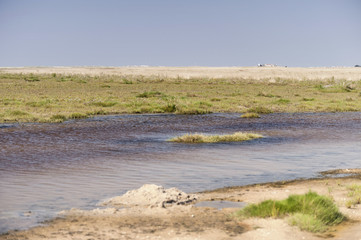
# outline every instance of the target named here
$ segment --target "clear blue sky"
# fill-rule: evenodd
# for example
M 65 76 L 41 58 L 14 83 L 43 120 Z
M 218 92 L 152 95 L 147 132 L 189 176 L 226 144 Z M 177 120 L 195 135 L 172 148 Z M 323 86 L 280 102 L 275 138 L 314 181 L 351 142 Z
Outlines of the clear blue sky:
M 253 66 L 259 63 L 272 63 L 280 65 L 308 67 L 313 66 L 351 66 L 361 63 L 361 0 L 242 0 L 118 0 L 0 0 L 0 66 L 115 66 L 138 65 L 167 66 Z

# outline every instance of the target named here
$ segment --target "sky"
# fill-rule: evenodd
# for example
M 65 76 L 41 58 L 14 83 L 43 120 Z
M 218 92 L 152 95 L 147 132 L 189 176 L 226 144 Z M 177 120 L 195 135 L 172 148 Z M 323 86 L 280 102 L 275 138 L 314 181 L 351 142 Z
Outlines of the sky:
M 60 0 L 0 0 L 0 67 L 41 66 L 123 66 L 138 65 L 161 66 L 255 66 L 259 63 L 265 63 L 296 67 L 310 67 L 353 66 L 361 63 L 361 0 L 218 0 Z

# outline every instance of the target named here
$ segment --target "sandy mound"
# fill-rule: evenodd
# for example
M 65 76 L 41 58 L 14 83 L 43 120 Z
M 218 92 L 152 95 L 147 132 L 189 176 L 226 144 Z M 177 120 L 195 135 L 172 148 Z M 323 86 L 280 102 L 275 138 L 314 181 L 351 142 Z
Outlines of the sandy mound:
M 165 189 L 164 187 L 152 184 L 145 184 L 140 188 L 135 190 L 127 191 L 124 195 L 115 197 L 103 202 L 102 205 L 121 206 L 125 205 L 128 206 L 133 206 L 156 207 L 163 207 L 163 208 L 174 205 L 183 205 L 191 203 L 197 199 L 197 195 L 190 195 L 181 191 L 177 188 L 173 188 Z

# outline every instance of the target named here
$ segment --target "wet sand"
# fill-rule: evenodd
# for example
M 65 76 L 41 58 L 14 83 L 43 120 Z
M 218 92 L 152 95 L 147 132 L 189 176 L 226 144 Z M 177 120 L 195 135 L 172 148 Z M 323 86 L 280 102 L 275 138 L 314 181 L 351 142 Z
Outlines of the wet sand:
M 89 211 L 74 209 L 65 212 L 59 217 L 46 223 L 42 226 L 23 231 L 11 231 L 0 236 L 0 239 L 137 239 L 263 239 L 338 239 L 361 239 L 361 204 L 348 208 L 344 205 L 348 199 L 347 192 L 347 186 L 354 184 L 361 184 L 361 169 L 351 171 L 352 175 L 344 177 L 334 177 L 330 175 L 322 178 L 277 182 L 236 187 L 231 187 L 198 193 L 198 202 L 223 200 L 236 202 L 257 203 L 267 199 L 283 199 L 292 194 L 302 194 L 311 190 L 323 195 L 327 195 L 333 198 L 340 211 L 347 216 L 347 220 L 338 226 L 331 228 L 327 233 L 316 234 L 300 231 L 297 227 L 289 226 L 285 219 L 260 219 L 256 218 L 243 220 L 236 217 L 232 214 L 238 209 L 234 208 L 226 208 L 220 209 L 209 207 L 196 207 L 192 204 L 168 207 L 146 207 L 142 206 L 121 208 L 111 207 L 96 209 Z M 350 171 L 338 171 L 337 174 L 348 174 Z

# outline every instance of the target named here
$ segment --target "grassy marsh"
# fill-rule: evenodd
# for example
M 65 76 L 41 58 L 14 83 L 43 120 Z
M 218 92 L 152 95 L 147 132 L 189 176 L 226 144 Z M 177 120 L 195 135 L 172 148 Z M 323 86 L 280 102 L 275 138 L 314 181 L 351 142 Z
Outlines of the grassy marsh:
M 324 232 L 331 226 L 341 223 L 344 219 L 344 217 L 330 198 L 318 194 L 311 191 L 302 195 L 290 195 L 287 199 L 279 201 L 269 200 L 264 201 L 258 204 L 252 204 L 237 212 L 237 215 L 244 217 L 260 217 L 265 218 L 270 217 L 277 218 L 288 217 L 289 224 L 297 226 L 301 229 L 312 232 Z
M 83 75 L 45 74 L 20 74 L 0 73 L 0 122 L 60 122 L 67 119 L 89 117 L 100 114 L 153 113 L 200 114 L 215 112 L 235 112 L 242 113 L 251 112 L 261 114 L 265 114 L 273 112 L 324 112 L 361 111 L 361 80 L 357 81 L 335 80 L 305 80 L 301 81 L 292 79 L 266 79 L 256 80 L 237 78 L 188 78 L 168 78 L 157 76 L 139 76 L 101 75 L 97 76 Z
M 173 142 L 188 143 L 206 143 L 227 142 L 238 142 L 250 140 L 263 137 L 262 135 L 253 133 L 247 133 L 237 132 L 232 134 L 226 135 L 215 135 L 193 134 L 188 134 L 170 139 L 169 141 Z

